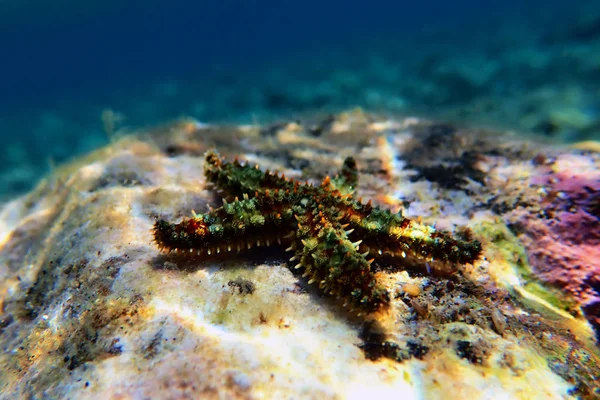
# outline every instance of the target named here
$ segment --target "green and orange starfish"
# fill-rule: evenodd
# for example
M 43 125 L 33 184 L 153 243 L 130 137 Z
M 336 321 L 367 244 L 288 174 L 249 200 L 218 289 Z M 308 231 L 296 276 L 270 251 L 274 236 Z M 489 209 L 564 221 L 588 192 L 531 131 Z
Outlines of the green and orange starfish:
M 207 151 L 205 161 L 205 173 L 207 180 L 228 195 L 222 206 L 176 224 L 161 220 L 156 222 L 153 229 L 155 242 L 164 251 L 198 255 L 210 255 L 223 252 L 237 252 L 257 246 L 277 244 L 284 245 L 296 254 L 290 259 L 297 263 L 295 268 L 303 268 L 310 284 L 317 284 L 324 292 L 342 299 L 347 305 L 361 313 L 371 313 L 387 309 L 390 303 L 390 293 L 377 281 L 372 264 L 374 260 L 385 260 L 388 264 L 400 266 L 417 263 L 425 264 L 429 270 L 434 263 L 453 264 L 473 263 L 481 254 L 481 243 L 468 237 L 455 238 L 448 233 L 372 205 L 370 201 L 366 205 L 352 196 L 359 180 L 354 158 L 347 158 L 339 175 L 333 178 L 326 177 L 319 186 L 307 184 L 237 162 L 227 163 L 214 151 Z

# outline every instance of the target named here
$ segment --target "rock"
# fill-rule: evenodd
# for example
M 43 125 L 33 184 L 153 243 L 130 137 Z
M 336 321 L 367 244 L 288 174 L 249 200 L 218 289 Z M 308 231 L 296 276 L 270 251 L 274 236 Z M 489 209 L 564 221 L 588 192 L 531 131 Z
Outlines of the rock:
M 380 398 L 534 398 L 597 397 L 600 356 L 593 327 L 598 328 L 598 244 L 598 176 L 600 156 L 593 151 L 557 147 L 415 119 L 387 119 L 359 111 L 266 126 L 206 126 L 187 119 L 129 136 L 55 171 L 32 192 L 3 206 L 0 212 L 0 371 L 1 397 L 130 398 L 363 398 L 372 394 Z M 335 174 L 346 156 L 354 156 L 359 168 L 358 195 L 380 206 L 481 242 L 485 255 L 472 265 L 447 266 L 442 277 L 436 264 L 424 266 L 411 262 L 391 268 L 383 262 L 373 264 L 378 280 L 394 295 L 388 313 L 356 316 L 288 267 L 289 254 L 276 246 L 203 259 L 164 254 L 154 245 L 151 228 L 158 218 L 176 222 L 221 204 L 221 196 L 205 184 L 202 155 L 214 146 L 228 160 L 235 158 L 317 184 L 328 174 Z

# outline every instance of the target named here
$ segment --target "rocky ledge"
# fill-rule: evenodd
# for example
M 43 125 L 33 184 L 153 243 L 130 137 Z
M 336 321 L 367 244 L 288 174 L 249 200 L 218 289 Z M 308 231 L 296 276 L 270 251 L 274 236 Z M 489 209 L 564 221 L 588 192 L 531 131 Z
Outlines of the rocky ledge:
M 189 119 L 113 139 L 113 144 L 57 169 L 28 194 L 0 208 L 0 387 L 3 398 L 363 398 L 368 395 L 380 398 L 593 398 L 599 395 L 600 279 L 600 156 L 597 143 L 582 143 L 568 147 L 491 132 L 410 118 L 390 119 L 357 111 L 260 126 L 208 126 Z M 222 207 L 224 194 L 206 182 L 204 155 L 214 148 L 225 158 L 283 174 L 313 188 L 334 178 L 348 156 L 356 161 L 358 182 L 349 196 L 414 222 L 420 231 L 409 235 L 416 242 L 437 231 L 481 246 L 480 256 L 457 264 L 443 254 L 403 259 L 381 256 L 367 260 L 374 284 L 386 294 L 386 311 L 348 309 L 288 260 L 293 254 L 275 243 L 248 242 L 249 249 L 227 249 L 228 237 L 198 257 L 155 244 L 153 227 L 159 220 L 175 224 Z M 361 275 L 341 268 L 338 279 L 349 285 Z M 355 243 L 359 259 L 365 244 Z

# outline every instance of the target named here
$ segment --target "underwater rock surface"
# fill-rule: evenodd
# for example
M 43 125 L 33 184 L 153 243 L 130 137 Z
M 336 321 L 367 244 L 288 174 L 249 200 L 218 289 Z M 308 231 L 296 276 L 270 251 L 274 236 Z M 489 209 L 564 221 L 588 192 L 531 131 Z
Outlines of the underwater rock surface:
M 0 397 L 129 398 L 355 398 L 373 395 L 383 398 L 593 398 L 598 396 L 600 311 L 599 255 L 600 227 L 600 155 L 594 142 L 568 147 L 523 141 L 515 137 L 415 119 L 392 120 L 358 111 L 261 126 L 206 126 L 187 119 L 129 136 L 57 170 L 30 193 L 0 209 L 0 371 Z M 222 204 L 221 195 L 206 185 L 203 169 L 205 151 L 215 148 L 230 161 L 235 158 L 318 185 L 329 174 L 336 174 L 346 156 L 353 156 L 358 166 L 357 197 L 443 230 L 469 230 L 469 235 L 483 244 L 483 256 L 471 265 L 448 265 L 443 274 L 409 261 L 399 270 L 379 261 L 372 265 L 379 283 L 392 293 L 389 312 L 364 316 L 348 311 L 295 271 L 284 248 L 273 246 L 200 258 L 163 254 L 153 242 L 152 225 L 159 219 L 176 222 Z

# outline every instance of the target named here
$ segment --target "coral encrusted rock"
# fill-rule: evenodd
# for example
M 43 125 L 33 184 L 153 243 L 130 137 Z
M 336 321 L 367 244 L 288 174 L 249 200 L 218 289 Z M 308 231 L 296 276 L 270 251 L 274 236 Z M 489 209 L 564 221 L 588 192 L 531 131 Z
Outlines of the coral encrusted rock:
M 392 119 L 358 111 L 259 126 L 213 126 L 186 119 L 121 137 L 108 146 L 57 169 L 27 195 L 0 206 L 0 398 L 320 398 L 510 398 L 533 399 L 594 398 L 599 396 L 600 354 L 597 341 L 600 336 L 600 157 L 593 142 L 569 147 L 412 118 Z

